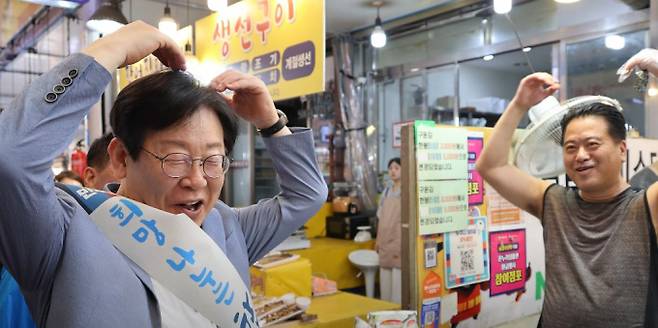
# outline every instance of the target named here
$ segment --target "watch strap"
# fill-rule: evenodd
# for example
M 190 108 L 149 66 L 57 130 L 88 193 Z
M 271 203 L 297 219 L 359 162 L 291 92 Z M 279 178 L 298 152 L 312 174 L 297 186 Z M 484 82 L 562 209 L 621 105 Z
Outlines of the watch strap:
M 279 117 L 279 119 L 271 126 L 267 128 L 263 129 L 258 129 L 258 131 L 261 135 L 263 137 L 269 137 L 278 132 L 285 127 L 288 122 L 288 121 L 287 117 L 283 111 L 277 109 L 277 113 Z

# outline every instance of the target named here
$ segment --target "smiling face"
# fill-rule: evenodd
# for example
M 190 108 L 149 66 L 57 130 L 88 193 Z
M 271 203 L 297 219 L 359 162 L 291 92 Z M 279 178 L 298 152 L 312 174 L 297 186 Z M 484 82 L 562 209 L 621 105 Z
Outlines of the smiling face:
M 210 178 L 205 176 L 199 161 L 194 161 L 189 174 L 180 178 L 172 178 L 164 174 L 161 167 L 161 161 L 143 151 L 139 155 L 135 161 L 131 158 L 121 144 L 110 145 L 110 154 L 116 171 L 117 165 L 125 178 L 117 192 L 121 195 L 174 214 L 184 213 L 200 226 L 219 197 L 224 181 L 223 174 L 217 178 Z M 187 154 L 196 159 L 218 154 L 225 155 L 225 147 L 223 141 L 223 129 L 216 114 L 208 108 L 202 107 L 186 120 L 180 123 L 163 130 L 147 134 L 143 144 L 143 148 L 162 158 L 171 153 L 182 153 Z
M 568 175 L 583 193 L 596 193 L 601 194 L 618 187 L 621 177 L 621 169 L 626 153 L 626 144 L 624 140 L 618 141 L 610 137 L 609 126 L 606 120 L 599 116 L 589 115 L 573 119 L 567 126 L 564 133 L 563 152 L 563 160 Z

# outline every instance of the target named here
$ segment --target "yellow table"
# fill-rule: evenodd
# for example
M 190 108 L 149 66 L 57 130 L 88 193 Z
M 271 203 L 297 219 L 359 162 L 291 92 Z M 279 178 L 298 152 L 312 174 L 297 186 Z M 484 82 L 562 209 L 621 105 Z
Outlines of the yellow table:
M 307 323 L 301 323 L 299 320 L 287 322 L 271 326 L 271 327 L 282 328 L 302 327 L 307 328 L 350 328 L 354 327 L 354 317 L 359 316 L 365 320 L 368 312 L 392 310 L 399 310 L 401 305 L 344 292 L 338 292 L 337 294 L 312 298 L 311 306 L 306 310 L 306 314 L 315 314 L 319 317 L 315 320 Z
M 338 289 L 342 289 L 358 287 L 364 285 L 364 280 L 363 276 L 357 278 L 358 270 L 348 261 L 348 254 L 354 250 L 363 249 L 374 249 L 374 240 L 361 243 L 357 243 L 351 240 L 346 240 L 323 237 L 319 237 L 310 239 L 312 248 L 289 251 L 292 253 L 298 254 L 302 257 L 309 259 L 311 262 L 313 274 L 322 277 L 324 273 L 328 279 L 336 281 Z
M 303 225 L 306 227 L 306 237 L 309 238 L 322 237 L 326 235 L 326 217 L 333 215 L 331 202 L 325 202 L 318 212 Z
M 299 296 L 305 296 L 310 297 L 312 293 L 311 273 L 312 269 L 311 262 L 307 259 L 302 257 L 294 261 L 269 268 L 261 269 L 254 266 L 250 267 L 251 285 L 252 291 L 258 294 L 267 296 L 276 297 L 292 292 Z

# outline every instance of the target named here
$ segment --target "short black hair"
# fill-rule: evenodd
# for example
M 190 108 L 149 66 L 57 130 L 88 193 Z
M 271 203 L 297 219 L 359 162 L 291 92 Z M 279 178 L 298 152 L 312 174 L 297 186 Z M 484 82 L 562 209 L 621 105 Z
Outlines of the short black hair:
M 401 161 L 400 157 L 393 157 L 395 158 L 391 158 L 388 163 L 387 168 L 389 168 L 390 167 L 392 163 L 396 163 L 401 166 Z
M 105 168 L 109 161 L 109 155 L 107 151 L 108 146 L 111 141 L 114 137 L 112 133 L 106 133 L 106 134 L 94 140 L 91 144 L 88 151 L 87 156 L 87 166 L 100 170 Z
M 220 94 L 210 88 L 201 86 L 198 81 L 186 72 L 166 70 L 143 77 L 131 83 L 119 93 L 111 111 L 110 117 L 111 125 L 114 135 L 124 143 L 130 156 L 134 159 L 138 158 L 147 133 L 163 130 L 182 122 L 190 117 L 204 106 L 212 110 L 217 116 L 223 129 L 224 144 L 227 156 L 231 153 L 238 133 L 238 122 L 237 117 Z
M 66 178 L 78 181 L 81 185 L 85 185 L 82 179 L 76 172 L 69 170 L 63 170 L 54 177 L 55 182 L 60 182 L 64 179 Z
M 561 137 L 561 144 L 564 144 L 564 134 L 569 123 L 574 119 L 589 116 L 598 116 L 602 118 L 607 122 L 608 128 L 608 133 L 612 139 L 618 142 L 622 141 L 626 139 L 626 123 L 622 112 L 615 107 L 611 105 L 599 102 L 591 104 L 585 105 L 579 108 L 575 108 L 571 110 L 562 118 L 561 123 L 562 132 Z

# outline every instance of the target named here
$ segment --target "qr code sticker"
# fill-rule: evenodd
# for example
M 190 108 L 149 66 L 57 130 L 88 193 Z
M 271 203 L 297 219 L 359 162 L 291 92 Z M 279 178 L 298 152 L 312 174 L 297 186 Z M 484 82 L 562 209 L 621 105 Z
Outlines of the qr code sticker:
M 467 249 L 465 250 L 460 250 L 460 262 L 462 270 L 462 271 L 466 272 L 470 272 L 475 270 L 475 266 L 474 251 L 473 249 Z
M 436 248 L 432 247 L 434 248 L 426 248 L 425 251 L 425 268 L 431 268 L 436 266 L 437 265 L 436 254 Z

